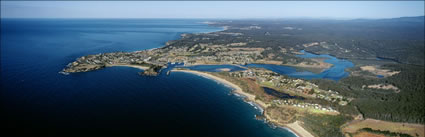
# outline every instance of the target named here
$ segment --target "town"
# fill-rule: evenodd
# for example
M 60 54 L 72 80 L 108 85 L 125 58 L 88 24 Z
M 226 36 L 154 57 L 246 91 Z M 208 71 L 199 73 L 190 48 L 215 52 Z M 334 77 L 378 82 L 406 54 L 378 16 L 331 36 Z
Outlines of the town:
M 256 79 L 257 83 L 263 87 L 267 87 L 292 94 L 302 96 L 308 98 L 315 98 L 325 100 L 333 103 L 335 102 L 342 106 L 347 105 L 353 98 L 347 98 L 341 95 L 337 91 L 327 90 L 322 90 L 316 85 L 310 82 L 300 79 L 289 78 L 289 77 L 270 71 L 263 69 L 252 68 L 247 70 L 235 72 L 228 72 L 230 76 L 238 78 L 252 78 Z

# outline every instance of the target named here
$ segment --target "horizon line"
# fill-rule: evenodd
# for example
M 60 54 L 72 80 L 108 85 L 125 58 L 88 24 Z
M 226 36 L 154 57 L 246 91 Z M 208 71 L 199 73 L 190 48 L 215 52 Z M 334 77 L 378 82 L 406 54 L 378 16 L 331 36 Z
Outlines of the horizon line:
M 425 15 L 420 15 L 418 16 L 407 16 L 379 18 L 371 18 L 363 17 L 353 18 L 333 17 L 262 17 L 242 18 L 217 18 L 213 17 L 209 18 L 201 18 L 195 17 L 191 18 L 181 17 L 172 18 L 154 17 L 130 17 L 126 18 L 114 17 L 109 17 L 105 18 L 101 17 L 0 17 L 0 19 L 214 19 L 233 20 L 248 20 L 252 19 L 256 20 L 261 19 L 259 20 L 266 19 L 264 20 L 273 19 L 313 19 L 332 20 L 355 20 L 368 19 L 372 20 L 379 19 L 392 19 L 399 18 L 418 17 L 425 17 Z

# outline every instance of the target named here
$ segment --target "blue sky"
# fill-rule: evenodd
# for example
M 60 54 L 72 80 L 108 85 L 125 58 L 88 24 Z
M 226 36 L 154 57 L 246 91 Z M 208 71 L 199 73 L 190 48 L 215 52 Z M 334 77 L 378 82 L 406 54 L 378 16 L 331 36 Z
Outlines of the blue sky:
M 210 1 L 161 1 L 157 2 L 151 1 L 126 1 L 124 2 L 112 1 L 32 1 L 16 2 L 10 1 L 1 1 L 1 18 L 296 18 L 300 17 L 317 18 L 333 18 L 340 19 L 363 18 L 388 18 L 408 16 L 424 16 L 424 1 L 409 1 L 405 2 L 395 1 L 323 1 L 302 1 L 298 2 L 290 1 L 262 1 L 256 2 L 252 1 L 248 2 Z

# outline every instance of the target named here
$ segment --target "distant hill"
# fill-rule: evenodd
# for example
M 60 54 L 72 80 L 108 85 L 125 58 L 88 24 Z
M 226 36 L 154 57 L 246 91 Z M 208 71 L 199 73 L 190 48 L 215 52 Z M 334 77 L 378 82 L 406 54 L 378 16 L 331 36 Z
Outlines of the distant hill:
M 232 39 L 228 37 L 223 37 L 219 39 L 225 40 L 243 42 L 247 42 L 248 46 L 257 47 L 270 47 L 275 49 L 273 54 L 279 54 L 280 48 L 292 48 L 300 50 L 304 49 L 311 52 L 329 54 L 342 58 L 371 59 L 378 57 L 394 60 L 400 63 L 424 66 L 425 51 L 424 46 L 425 37 L 424 32 L 424 22 L 425 16 L 420 16 L 416 17 L 404 17 L 388 19 L 366 19 L 344 20 L 320 19 L 283 19 L 243 20 L 221 21 L 217 26 L 231 26 L 228 32 L 236 32 L 245 34 L 238 39 Z M 313 42 L 327 42 L 331 48 L 324 48 L 320 46 L 306 47 L 298 46 Z M 262 29 L 247 29 L 251 26 L 257 26 Z M 261 43 L 253 43 L 246 40 L 255 41 L 261 41 Z
M 348 21 L 365 22 L 416 22 L 421 23 L 425 22 L 424 19 L 425 21 L 425 16 L 416 16 L 412 17 L 404 17 L 394 18 L 378 19 L 359 19 L 345 20 Z
M 424 19 L 425 21 L 425 16 L 418 16 L 414 17 L 402 17 L 398 18 L 386 19 L 382 19 L 382 21 L 388 21 L 392 22 L 390 21 L 397 22 L 420 22 L 424 23 L 425 22 Z

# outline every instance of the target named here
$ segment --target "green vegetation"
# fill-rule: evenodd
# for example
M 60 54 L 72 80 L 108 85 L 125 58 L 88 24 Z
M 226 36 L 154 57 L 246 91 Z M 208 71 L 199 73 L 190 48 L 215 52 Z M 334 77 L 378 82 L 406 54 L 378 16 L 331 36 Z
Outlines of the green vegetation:
M 316 91 L 321 91 L 319 96 L 313 99 L 307 98 L 302 102 L 302 108 L 314 104 L 330 107 L 340 113 L 339 115 L 307 114 L 298 117 L 296 119 L 304 122 L 303 126 L 317 136 L 343 136 L 340 129 L 341 125 L 353 119 L 352 117 L 362 113 L 364 118 L 370 118 L 389 121 L 425 124 L 425 105 L 423 101 L 425 97 L 424 37 L 424 17 L 410 17 L 405 18 L 378 20 L 348 20 L 344 21 L 330 20 L 253 20 L 219 21 L 212 25 L 219 26 L 228 26 L 228 29 L 220 32 L 193 34 L 184 34 L 180 40 L 167 42 L 167 46 L 153 50 L 129 53 L 122 52 L 93 55 L 82 57 L 68 65 L 70 72 L 84 72 L 99 69 L 106 64 L 132 64 L 143 65 L 150 64 L 150 68 L 143 73 L 150 75 L 156 75 L 160 68 L 169 62 L 184 62 L 188 64 L 245 64 L 249 63 L 288 64 L 300 64 L 314 66 L 318 64 L 317 60 L 297 57 L 299 51 L 303 50 L 317 54 L 328 54 L 350 60 L 356 63 L 355 67 L 348 69 L 353 74 L 337 82 L 330 80 L 321 79 L 305 80 L 314 84 L 305 85 L 285 76 L 279 77 L 272 73 L 266 74 L 257 80 L 237 74 L 238 78 L 231 77 L 230 72 L 209 73 L 223 78 L 241 87 L 243 91 L 256 95 L 256 99 L 268 102 L 276 100 L 275 105 L 280 104 L 293 105 L 294 102 L 283 102 L 276 97 L 265 94 L 263 89 L 257 84 L 258 80 L 262 86 L 271 87 L 276 86 L 295 93 L 312 95 Z M 382 69 L 401 72 L 387 75 L 383 78 L 377 78 L 375 74 L 382 74 L 375 71 L 363 71 L 360 67 L 366 65 L 376 66 Z M 393 135 L 384 131 L 374 131 L 370 129 L 369 132 Z M 284 112 L 273 108 L 274 114 L 279 114 Z M 397 88 L 380 88 L 384 85 L 390 85 Z M 280 118 L 287 120 L 292 113 Z M 369 88 L 368 85 L 378 85 L 378 88 Z M 399 136 L 405 136 L 402 134 L 394 133 Z
M 330 54 L 340 58 L 355 59 L 374 59 L 377 57 L 407 64 L 424 65 L 424 17 L 414 17 L 393 19 L 377 20 L 348 20 L 344 21 L 330 20 L 255 20 L 251 21 L 243 20 L 237 20 L 230 22 L 218 22 L 215 26 L 230 26 L 228 30 L 224 31 L 230 33 L 239 33 L 243 35 L 226 35 L 210 36 L 206 40 L 204 35 L 188 35 L 186 40 L 176 42 L 172 45 L 179 46 L 194 45 L 198 43 L 224 44 L 242 42 L 248 43 L 243 47 L 262 47 L 266 49 L 262 55 L 274 54 L 273 60 L 280 60 L 286 62 L 299 62 L 305 59 L 294 57 L 290 51 L 297 51 L 304 49 L 309 52 Z M 262 29 L 240 29 L 257 25 Z M 304 47 L 303 44 L 313 43 L 318 42 L 316 46 Z M 286 49 L 286 54 L 281 50 Z
M 209 39 L 202 39 L 200 35 L 191 35 L 188 37 L 199 38 L 199 43 L 223 44 L 227 42 L 243 42 L 248 43 L 243 47 L 262 48 L 266 49 L 262 52 L 263 58 L 268 58 L 286 63 L 297 63 L 309 60 L 296 57 L 294 53 L 303 49 L 312 53 L 329 54 L 340 58 L 344 58 L 372 65 L 379 65 L 383 68 L 396 71 L 402 71 L 398 74 L 384 78 L 377 78 L 369 72 L 362 71 L 361 74 L 370 76 L 371 77 L 357 76 L 351 76 L 336 82 L 328 80 L 311 80 L 319 85 L 320 89 L 338 91 L 341 95 L 354 98 L 354 100 L 347 106 L 342 107 L 336 106 L 339 111 L 346 114 L 356 115 L 360 112 L 367 118 L 371 118 L 397 122 L 421 123 L 425 124 L 425 105 L 422 100 L 425 98 L 424 71 L 424 41 L 424 16 L 419 17 L 412 17 L 392 19 L 376 20 L 349 20 L 345 21 L 325 20 L 279 20 L 271 21 L 267 20 L 220 22 L 214 25 L 221 26 L 231 26 L 225 32 L 239 33 L 244 34 L 239 36 L 223 35 L 214 36 Z M 363 85 L 371 85 L 374 84 L 389 84 L 399 88 L 401 92 L 397 93 L 391 90 L 363 88 Z M 262 29 L 239 29 L 251 26 L 258 26 Z M 275 56 L 267 56 L 271 54 Z M 379 57 L 381 61 L 377 60 Z
M 364 98 L 354 102 L 358 105 L 360 110 L 368 117 L 385 120 L 400 122 L 420 123 L 423 124 L 425 123 L 425 105 L 423 101 L 425 97 L 424 74 L 424 67 L 415 66 L 409 65 L 389 65 L 386 67 L 390 67 L 402 71 L 398 74 L 381 80 L 387 83 L 390 83 L 398 87 L 401 91 L 400 93 L 386 94 L 380 94 L 378 93 L 373 96 L 373 100 Z
M 336 115 L 337 116 L 329 115 L 308 114 L 305 114 L 304 116 L 299 119 L 304 122 L 303 127 L 305 127 L 305 128 L 316 136 L 323 137 L 343 137 L 345 136 L 341 133 L 340 126 L 349 121 L 352 120 L 352 116 Z
M 370 128 L 364 128 L 358 131 L 362 132 L 360 131 L 368 132 L 376 134 L 379 134 L 392 137 L 413 137 L 407 134 L 399 133 L 395 133 L 387 131 L 375 130 L 374 130 Z
M 312 80 L 321 87 L 326 90 L 327 89 L 338 91 L 343 95 L 355 98 L 351 103 L 352 106 L 357 106 L 360 112 L 367 118 L 371 118 L 384 120 L 398 122 L 420 123 L 425 124 L 425 104 L 422 102 L 425 97 L 424 75 L 425 75 L 423 66 L 408 65 L 400 64 L 389 64 L 382 67 L 402 72 L 393 76 L 385 78 L 373 78 L 358 76 L 351 76 L 341 80 L 342 81 L 337 82 L 326 80 L 318 80 L 320 79 Z M 384 83 L 391 84 L 399 88 L 402 91 L 399 93 L 395 93 L 391 91 L 378 90 L 374 89 L 362 89 L 362 85 L 375 84 L 378 83 Z

